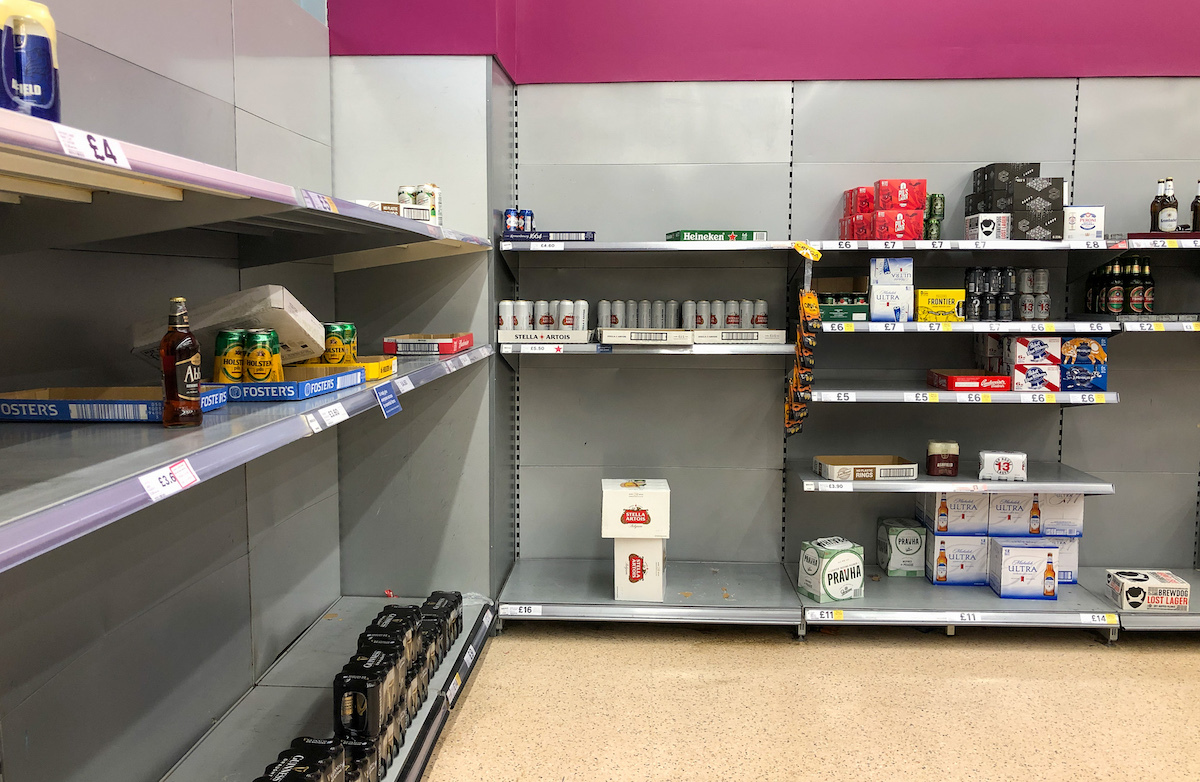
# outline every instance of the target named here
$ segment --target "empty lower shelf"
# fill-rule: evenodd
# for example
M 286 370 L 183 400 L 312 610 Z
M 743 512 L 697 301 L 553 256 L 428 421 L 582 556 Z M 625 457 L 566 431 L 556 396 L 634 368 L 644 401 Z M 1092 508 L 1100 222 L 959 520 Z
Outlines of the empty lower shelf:
M 1110 567 L 1080 567 L 1080 584 L 1104 601 L 1110 611 L 1115 611 L 1119 617 L 1121 629 L 1148 631 L 1200 631 L 1200 612 L 1177 612 L 1134 610 L 1121 610 L 1116 608 L 1114 603 L 1107 598 L 1106 572 Z M 1173 568 L 1159 568 L 1166 570 L 1170 570 L 1193 586 L 1200 585 L 1200 570 Z M 1197 597 L 1196 593 L 1189 594 L 1189 602 L 1193 604 Z

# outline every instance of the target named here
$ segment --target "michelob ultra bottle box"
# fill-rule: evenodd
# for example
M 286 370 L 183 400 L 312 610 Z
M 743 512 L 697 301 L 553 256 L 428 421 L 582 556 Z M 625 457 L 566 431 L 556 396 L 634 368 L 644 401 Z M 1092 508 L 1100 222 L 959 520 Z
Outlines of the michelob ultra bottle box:
M 926 538 L 925 553 L 925 576 L 933 585 L 986 585 L 988 581 L 988 537 L 973 535 L 945 535 L 931 532 Z
M 988 535 L 988 526 L 990 503 L 988 495 L 980 493 L 954 493 L 940 492 L 924 495 L 924 501 L 919 510 L 921 519 L 931 532 L 939 534 L 960 535 Z
M 924 555 L 926 531 L 921 523 L 912 519 L 896 518 L 879 519 L 877 539 L 877 559 L 879 567 L 885 571 L 889 577 L 921 577 L 924 572 Z
M 614 577 L 615 599 L 648 602 L 664 602 L 665 567 L 665 541 L 660 538 L 616 538 L 614 542 Z
M 993 494 L 990 498 L 990 507 L 988 520 L 987 535 L 995 537 L 1042 537 L 1040 504 L 1038 494 Z
M 1080 537 L 1083 533 L 1084 509 L 1084 494 L 1063 494 L 1047 493 L 1039 496 L 1039 509 L 1041 513 L 1041 527 L 1043 535 L 1061 537 Z
M 833 536 L 820 538 L 802 543 L 800 559 L 798 588 L 801 593 L 818 602 L 836 601 L 862 597 L 864 593 L 864 563 L 862 547 L 841 537 Z
M 1080 537 L 1047 537 L 1042 539 L 1047 545 L 1057 546 L 1059 551 L 1057 563 L 1059 584 L 1076 584 L 1078 579 Z
M 668 482 L 663 479 L 602 479 L 602 538 L 670 538 L 670 490 Z
M 1049 543 L 1045 539 L 1013 538 L 990 538 L 988 583 L 996 594 L 1003 598 L 1056 600 L 1058 593 L 1058 547 Z

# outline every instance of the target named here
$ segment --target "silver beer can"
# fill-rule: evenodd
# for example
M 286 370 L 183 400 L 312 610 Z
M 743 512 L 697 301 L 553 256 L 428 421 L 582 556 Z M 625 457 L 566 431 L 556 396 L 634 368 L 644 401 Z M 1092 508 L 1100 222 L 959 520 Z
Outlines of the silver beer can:
M 549 300 L 549 315 L 552 321 L 547 329 L 555 331 L 561 329 L 561 314 L 560 310 L 561 300 Z
M 650 300 L 642 300 L 638 302 L 638 328 L 645 329 L 652 328 L 652 321 L 651 317 L 652 307 Z
M 1035 295 L 1031 293 L 1020 293 L 1018 301 L 1018 320 L 1031 321 L 1035 319 Z
M 656 329 L 667 329 L 665 306 L 665 302 L 661 300 L 654 300 L 652 303 L 652 310 L 651 319 L 652 327 Z
M 570 300 L 560 300 L 559 307 L 558 330 L 565 331 L 574 330 L 575 314 L 574 302 Z
M 709 320 L 709 329 L 725 329 L 725 302 L 721 300 L 715 300 L 711 302 L 711 312 Z
M 549 303 L 545 300 L 538 300 L 534 302 L 534 331 L 541 331 L 549 330 L 553 328 L 554 319 L 549 313 Z
M 1034 308 L 1035 320 L 1046 320 L 1049 318 L 1051 306 L 1051 298 L 1048 293 L 1039 293 L 1035 295 L 1035 306 Z
M 679 306 L 679 302 L 675 300 L 668 300 L 665 305 L 666 321 L 666 328 L 671 329 L 680 329 Z
M 740 320 L 740 328 L 745 329 L 749 329 L 754 328 L 754 302 L 748 299 L 744 299 L 739 302 Z
M 1032 269 L 1028 268 L 1022 268 L 1017 271 L 1018 291 L 1021 294 L 1030 294 L 1034 293 L 1034 273 Z
M 574 330 L 588 330 L 589 322 L 589 303 L 585 300 L 575 300 L 573 307 L 574 324 L 573 324 Z
M 525 300 L 516 300 L 514 303 L 514 318 L 516 330 L 533 330 L 533 307 L 532 302 Z
M 696 303 L 696 308 L 695 329 L 700 330 L 705 330 L 710 328 L 709 324 L 711 316 L 711 305 L 709 301 L 701 300 Z
M 729 329 L 741 329 L 740 304 L 738 300 L 727 300 L 725 303 L 725 323 L 724 328 Z
M 607 300 L 601 300 L 597 302 L 596 319 L 597 328 L 611 328 L 611 321 L 612 315 L 611 302 Z
M 1038 294 L 1044 294 L 1048 292 L 1048 279 L 1049 275 L 1047 269 L 1042 268 L 1033 270 L 1033 293 Z
M 611 305 L 611 310 L 610 327 L 617 329 L 627 329 L 626 304 L 624 300 L 614 300 Z
M 681 310 L 681 328 L 691 330 L 698 328 L 697 303 L 693 300 L 687 300 L 683 302 Z
M 626 307 L 627 329 L 639 328 L 638 315 L 638 302 L 634 300 L 626 300 Z
M 761 299 L 754 302 L 753 328 L 758 329 L 768 329 L 768 306 L 766 301 Z
M 515 328 L 515 323 L 514 308 L 515 302 L 511 300 L 501 300 L 498 305 L 498 317 L 497 324 L 499 329 L 511 330 Z

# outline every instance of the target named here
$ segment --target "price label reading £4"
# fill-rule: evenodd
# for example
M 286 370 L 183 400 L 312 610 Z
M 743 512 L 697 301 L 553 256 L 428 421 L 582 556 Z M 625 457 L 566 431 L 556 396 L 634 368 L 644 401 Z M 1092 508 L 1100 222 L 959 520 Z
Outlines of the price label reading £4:
M 54 124 L 54 128 L 64 154 L 91 162 L 129 169 L 131 167 L 121 145 L 117 140 L 62 125 Z
M 140 481 L 151 500 L 155 502 L 177 493 L 198 482 L 198 477 L 187 458 L 138 477 Z

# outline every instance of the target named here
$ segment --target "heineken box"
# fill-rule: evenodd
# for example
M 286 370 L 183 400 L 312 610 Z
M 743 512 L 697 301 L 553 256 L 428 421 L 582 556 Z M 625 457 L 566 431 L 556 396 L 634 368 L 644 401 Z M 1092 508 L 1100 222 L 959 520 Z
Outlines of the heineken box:
M 878 566 L 890 576 L 909 577 L 922 577 L 924 573 L 924 548 L 926 532 L 921 523 L 913 519 L 901 518 L 887 518 L 879 520 L 877 543 Z
M 741 230 L 726 229 L 722 230 L 710 230 L 687 229 L 670 232 L 666 236 L 666 241 L 767 241 L 767 231 Z
M 818 602 L 836 601 L 863 597 L 864 564 L 862 547 L 843 538 L 832 536 L 802 543 L 801 549 L 798 588 L 801 593 Z

